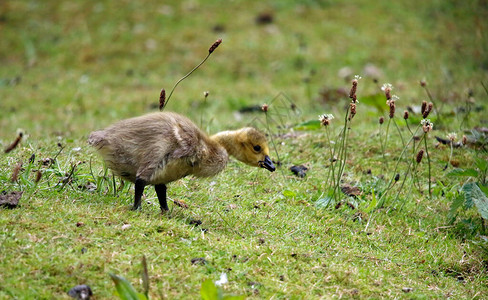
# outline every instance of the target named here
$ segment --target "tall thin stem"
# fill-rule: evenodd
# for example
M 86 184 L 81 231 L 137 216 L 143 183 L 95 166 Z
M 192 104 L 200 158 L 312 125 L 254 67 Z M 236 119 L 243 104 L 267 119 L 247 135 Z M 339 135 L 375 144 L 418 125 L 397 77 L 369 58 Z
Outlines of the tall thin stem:
M 385 150 L 383 154 L 384 156 L 385 154 L 386 148 L 388 139 L 390 123 L 392 119 L 390 117 L 387 124 L 387 126 L 384 140 Z M 388 160 L 385 159 L 386 167 L 388 167 Z
M 327 141 L 330 153 L 330 166 L 329 173 L 327 178 L 326 183 L 327 184 L 329 180 L 329 176 L 331 175 L 332 172 L 332 185 L 335 186 L 335 164 L 334 157 L 335 151 L 333 151 L 333 147 L 331 145 L 329 130 L 329 129 L 327 125 L 326 130 Z
M 385 153 L 385 149 L 384 140 L 382 137 L 382 125 L 380 122 L 379 129 L 379 136 L 381 147 L 381 151 L 384 163 L 387 164 Z
M 173 88 L 172 89 L 166 101 L 161 110 L 165 110 L 164 109 L 168 103 L 175 89 L 179 84 L 181 82 L 188 77 L 204 63 L 208 59 L 211 54 L 210 52 L 202 61 L 187 74 L 177 81 Z
M 222 39 L 217 39 L 211 46 L 208 51 L 208 53 L 206 57 L 195 67 L 187 74 L 177 81 L 173 88 L 172 89 L 167 99 L 160 99 L 160 108 L 161 112 L 165 108 L 171 97 L 175 89 L 179 84 L 179 83 L 185 79 L 189 76 L 203 64 L 220 44 L 222 43 Z M 165 103 L 161 103 L 161 101 L 163 102 Z
M 383 206 L 385 200 L 383 200 L 383 199 L 389 191 L 393 185 L 394 179 L 395 176 L 392 176 L 386 189 L 384 193 L 383 193 L 378 201 L 378 203 L 377 207 L 382 207 L 382 204 Z M 412 138 L 408 141 L 406 145 L 403 149 L 397 161 L 394 169 L 393 174 L 396 174 L 400 162 L 409 144 L 413 141 L 414 137 L 413 135 Z M 421 126 L 419 126 L 416 131 L 417 132 L 420 127 Z
M 333 192 L 333 197 L 335 197 L 338 192 L 340 183 L 345 167 L 347 152 L 347 141 L 348 123 L 349 111 L 350 107 L 348 106 L 345 116 L 344 127 L 342 133 L 341 145 L 339 149 L 339 167 L 337 175 L 337 178 Z
M 425 134 L 424 141 L 424 143 L 426 154 L 428 161 L 428 179 L 429 193 L 429 197 L 432 198 L 431 180 L 431 165 L 430 156 L 428 151 L 427 140 L 427 134 Z
M 453 140 L 451 140 L 450 143 L 450 154 L 448 162 L 445 167 L 445 169 L 447 169 L 451 163 L 453 152 Z
M 278 161 L 281 161 L 278 153 L 277 148 L 274 141 L 272 134 L 269 128 L 268 112 L 266 111 L 265 110 L 266 126 L 267 132 L 269 133 L 271 142 L 273 146 L 276 156 Z
M 394 202 L 396 202 L 398 200 L 400 193 L 403 188 L 407 178 L 410 172 L 413 162 L 414 161 L 409 161 L 409 163 L 407 171 L 405 174 L 402 182 L 395 198 L 393 201 Z M 401 210 L 406 202 L 407 201 L 404 201 L 399 209 L 400 210 Z
M 403 147 L 405 147 L 405 142 L 402 134 L 398 125 L 394 119 L 393 122 L 397 129 L 401 139 Z

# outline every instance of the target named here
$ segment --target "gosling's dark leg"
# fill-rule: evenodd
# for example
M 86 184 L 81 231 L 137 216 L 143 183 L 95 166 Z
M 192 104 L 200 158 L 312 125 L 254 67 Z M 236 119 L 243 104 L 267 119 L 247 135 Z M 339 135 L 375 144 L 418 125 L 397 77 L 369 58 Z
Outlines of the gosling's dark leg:
M 155 189 L 156 193 L 157 194 L 161 209 L 164 212 L 169 210 L 167 203 L 166 197 L 166 193 L 167 189 L 165 184 L 157 184 L 159 185 L 155 185 Z
M 143 179 L 139 178 L 136 178 L 135 185 L 135 196 L 133 210 L 137 210 L 141 205 L 141 198 L 143 194 L 144 190 L 145 187 L 147 183 Z

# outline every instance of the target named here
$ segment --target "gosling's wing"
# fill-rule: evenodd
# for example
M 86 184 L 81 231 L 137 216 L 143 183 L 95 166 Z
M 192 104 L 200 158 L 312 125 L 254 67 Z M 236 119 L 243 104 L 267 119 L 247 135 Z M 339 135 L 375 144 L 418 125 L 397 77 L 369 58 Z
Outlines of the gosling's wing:
M 200 138 L 198 129 L 195 127 L 182 126 L 182 124 L 176 124 L 173 128 L 173 132 L 172 132 L 175 143 L 173 150 L 170 157 L 177 159 L 185 157 L 192 157 L 196 155 L 200 146 Z
M 137 173 L 140 176 L 154 182 L 169 182 L 191 174 L 193 166 L 198 163 L 199 152 L 201 147 L 201 132 L 191 121 L 178 115 L 169 114 L 165 116 L 165 123 L 154 136 L 154 143 L 147 147 L 141 161 L 140 167 Z

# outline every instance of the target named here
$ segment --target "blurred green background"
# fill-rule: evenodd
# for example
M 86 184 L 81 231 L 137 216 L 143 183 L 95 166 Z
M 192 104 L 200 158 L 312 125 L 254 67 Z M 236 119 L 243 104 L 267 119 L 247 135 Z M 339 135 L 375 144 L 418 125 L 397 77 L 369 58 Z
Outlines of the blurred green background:
M 34 139 L 50 136 L 86 137 L 90 130 L 102 127 L 119 119 L 157 110 L 160 89 L 164 87 L 168 93 L 173 84 L 206 56 L 208 48 L 218 37 L 224 40 L 206 64 L 178 87 L 167 109 L 184 113 L 195 119 L 199 116 L 196 112 L 203 100 L 203 91 L 210 91 L 205 114 L 214 117 L 212 131 L 237 125 L 229 112 L 244 106 L 268 102 L 281 92 L 287 95 L 307 114 L 314 118 L 319 113 L 336 108 L 337 104 L 320 102 L 320 90 L 350 86 L 338 73 L 359 74 L 366 78 L 371 73 L 379 79 L 379 83 L 389 82 L 400 89 L 396 91 L 406 103 L 426 97 L 418 85 L 419 79 L 426 79 L 437 94 L 455 101 L 457 96 L 461 99 L 469 88 L 481 92 L 480 80 L 486 79 L 488 64 L 487 22 L 488 1 L 290 1 L 48 1 L 5 1 L 0 2 L 0 141 L 14 138 L 16 129 L 22 128 Z M 360 88 L 359 96 L 377 91 L 377 85 L 367 78 Z

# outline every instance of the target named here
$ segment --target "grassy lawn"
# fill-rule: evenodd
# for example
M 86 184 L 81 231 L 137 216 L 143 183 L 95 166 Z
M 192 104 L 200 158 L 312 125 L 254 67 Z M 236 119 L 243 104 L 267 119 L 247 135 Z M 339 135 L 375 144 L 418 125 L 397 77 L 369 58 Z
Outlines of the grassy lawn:
M 217 280 L 226 272 L 229 282 L 222 286 L 224 294 L 243 295 L 250 299 L 423 298 L 483 299 L 488 297 L 488 246 L 486 189 L 488 81 L 488 7 L 486 1 L 313 1 L 197 1 L 60 1 L 8 0 L 0 3 L 0 149 L 6 149 L 22 131 L 23 137 L 16 149 L 0 155 L 0 192 L 24 191 L 16 209 L 0 207 L 0 299 L 69 299 L 67 292 L 79 283 L 91 286 L 95 299 L 117 299 L 109 272 L 125 277 L 141 292 L 141 258 L 146 255 L 150 282 L 149 296 L 153 299 L 199 299 L 202 281 Z M 206 63 L 178 86 L 166 109 L 186 115 L 208 133 L 252 125 L 269 134 L 272 158 L 281 165 L 274 174 L 232 160 L 219 176 L 203 179 L 188 177 L 168 185 L 170 212 L 162 216 L 154 189 L 147 187 L 141 211 L 130 211 L 134 187 L 113 177 L 86 141 L 91 131 L 105 127 L 118 120 L 157 111 L 160 89 L 170 90 L 176 82 L 202 60 L 217 37 L 224 40 Z M 344 126 L 353 75 L 361 75 L 357 89 L 357 114 Z M 434 123 L 433 132 L 422 132 L 420 106 L 422 100 L 435 103 L 429 118 Z M 390 82 L 397 99 L 395 117 L 391 120 L 384 92 L 379 87 Z M 357 187 L 356 197 L 335 190 L 330 171 L 335 167 L 337 187 Z M 306 177 L 300 178 L 288 169 L 294 165 L 306 165 Z M 336 116 L 326 129 L 317 122 L 322 113 Z M 481 190 L 475 201 L 468 201 L 467 185 Z M 452 132 L 458 134 L 452 146 L 437 141 Z M 420 148 L 426 151 L 420 164 L 414 161 Z M 270 106 L 267 115 L 258 109 L 264 102 Z M 239 113 L 241 109 L 254 107 L 258 111 Z M 456 176 L 456 168 L 472 171 Z M 404 110 L 411 112 L 408 121 L 403 120 Z M 337 174 L 340 163 L 345 167 L 341 177 Z M 174 204 L 172 200 L 187 203 L 187 208 Z M 464 136 L 468 142 L 456 148 Z M 19 175 L 11 181 L 17 165 Z

